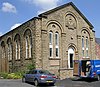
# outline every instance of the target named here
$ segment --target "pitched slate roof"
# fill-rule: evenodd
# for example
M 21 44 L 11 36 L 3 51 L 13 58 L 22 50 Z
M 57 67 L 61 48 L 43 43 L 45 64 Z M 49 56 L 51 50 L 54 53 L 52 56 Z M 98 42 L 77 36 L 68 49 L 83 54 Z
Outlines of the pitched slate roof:
M 95 38 L 96 42 L 96 43 L 100 44 L 100 38 Z
M 81 16 L 91 27 L 91 28 L 95 28 L 93 26 L 87 19 L 79 10 L 72 2 L 70 2 L 68 3 L 55 8 L 45 12 L 39 15 L 39 17 L 41 17 L 49 14 L 60 9 L 70 5 L 78 12 Z

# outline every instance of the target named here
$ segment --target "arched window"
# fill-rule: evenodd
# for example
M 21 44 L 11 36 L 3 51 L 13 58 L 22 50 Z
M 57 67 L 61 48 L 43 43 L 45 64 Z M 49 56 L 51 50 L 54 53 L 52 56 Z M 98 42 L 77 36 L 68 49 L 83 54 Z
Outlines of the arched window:
M 53 34 L 50 30 L 49 35 L 49 56 L 52 57 L 53 57 L 53 43 L 52 45 L 53 39 Z
M 27 58 L 31 58 L 32 56 L 32 38 L 31 31 L 28 29 L 27 29 L 24 34 L 25 40 L 26 52 L 25 51 L 26 57 Z
M 89 58 L 89 54 L 90 56 L 89 51 L 89 47 L 90 43 L 89 38 L 90 35 L 88 31 L 86 30 L 88 29 L 83 29 L 81 33 L 82 35 L 82 54 L 83 58 Z
M 16 60 L 19 60 L 20 58 L 20 54 L 21 56 L 20 51 L 21 53 L 21 49 L 20 46 L 21 48 L 20 44 L 21 46 L 20 41 L 20 37 L 18 33 L 15 37 L 15 44 L 16 56 Z

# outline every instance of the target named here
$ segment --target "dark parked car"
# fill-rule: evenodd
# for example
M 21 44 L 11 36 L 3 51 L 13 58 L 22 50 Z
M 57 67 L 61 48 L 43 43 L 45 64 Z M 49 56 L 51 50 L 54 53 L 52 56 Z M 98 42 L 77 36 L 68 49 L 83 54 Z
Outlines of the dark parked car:
M 36 70 L 32 70 L 30 71 L 24 75 L 23 74 L 22 82 L 27 82 L 25 81 L 30 82 L 34 82 L 35 86 L 39 85 L 41 83 L 45 83 L 54 85 L 56 81 L 56 76 L 55 75 L 50 73 L 49 71 L 45 70 L 40 70 L 34 69 Z

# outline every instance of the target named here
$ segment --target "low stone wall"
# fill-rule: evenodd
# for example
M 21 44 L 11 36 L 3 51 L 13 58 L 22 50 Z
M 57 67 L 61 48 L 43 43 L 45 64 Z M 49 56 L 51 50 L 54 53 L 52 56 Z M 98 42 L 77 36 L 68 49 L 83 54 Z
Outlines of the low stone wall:
M 60 72 L 60 79 L 71 78 L 73 77 L 73 70 L 71 69 L 60 69 L 59 74 Z

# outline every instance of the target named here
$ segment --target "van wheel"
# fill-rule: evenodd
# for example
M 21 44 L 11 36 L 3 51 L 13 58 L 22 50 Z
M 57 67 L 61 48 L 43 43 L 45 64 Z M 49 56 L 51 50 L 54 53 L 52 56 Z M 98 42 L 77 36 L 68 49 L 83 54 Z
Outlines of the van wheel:
M 35 86 L 38 86 L 39 85 L 38 80 L 35 80 L 34 82 Z
M 97 78 L 98 81 L 100 81 L 100 75 L 98 75 Z

